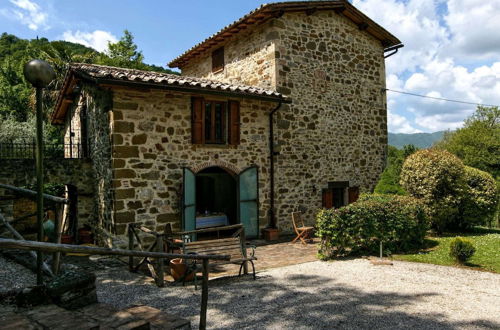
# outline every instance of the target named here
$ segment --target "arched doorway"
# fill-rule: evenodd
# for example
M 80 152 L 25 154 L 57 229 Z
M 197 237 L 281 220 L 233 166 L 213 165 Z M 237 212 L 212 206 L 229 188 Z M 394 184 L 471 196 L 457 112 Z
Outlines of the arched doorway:
M 231 172 L 221 167 L 213 166 L 203 169 L 196 173 L 185 167 L 183 171 L 183 195 L 182 199 L 183 207 L 182 227 L 184 231 L 189 231 L 206 228 L 240 223 L 244 225 L 247 237 L 258 237 L 259 230 L 258 175 L 257 166 L 251 166 L 237 174 Z

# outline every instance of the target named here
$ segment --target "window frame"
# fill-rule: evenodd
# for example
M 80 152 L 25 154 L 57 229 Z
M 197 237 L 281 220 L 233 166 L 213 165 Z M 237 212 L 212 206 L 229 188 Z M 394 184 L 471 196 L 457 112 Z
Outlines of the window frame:
M 223 71 L 225 66 L 225 61 L 224 46 L 223 46 L 216 49 L 211 53 L 212 67 L 212 73 L 217 73 Z
M 227 131 L 228 127 L 227 112 L 227 102 L 215 100 L 204 100 L 202 110 L 203 122 L 204 144 L 219 145 L 223 145 L 227 144 Z M 220 118 L 221 122 L 221 131 L 220 133 L 221 139 L 217 141 L 217 127 L 216 108 L 216 104 L 221 106 L 222 113 Z M 208 132 L 209 138 L 207 138 L 207 115 L 206 117 L 207 104 L 210 104 L 210 131 Z

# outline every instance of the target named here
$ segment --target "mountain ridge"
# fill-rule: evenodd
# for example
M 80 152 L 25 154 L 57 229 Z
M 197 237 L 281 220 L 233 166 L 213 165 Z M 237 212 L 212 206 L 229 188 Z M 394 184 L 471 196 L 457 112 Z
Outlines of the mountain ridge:
M 405 145 L 412 144 L 421 149 L 429 148 L 435 143 L 442 139 L 444 134 L 447 131 L 436 131 L 438 132 L 428 133 L 388 133 L 388 144 L 397 148 L 400 149 Z

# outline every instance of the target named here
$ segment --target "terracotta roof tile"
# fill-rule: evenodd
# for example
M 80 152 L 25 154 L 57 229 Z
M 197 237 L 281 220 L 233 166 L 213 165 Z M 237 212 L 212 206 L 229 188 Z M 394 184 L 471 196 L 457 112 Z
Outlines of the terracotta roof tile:
M 283 95 L 275 91 L 257 87 L 231 84 L 200 78 L 148 71 L 122 68 L 91 64 L 78 64 L 70 64 L 69 71 L 88 79 L 105 79 L 111 82 L 115 81 L 126 82 L 138 82 L 169 86 L 182 86 L 197 89 L 217 90 L 236 93 L 234 94 L 248 94 L 266 96 L 272 97 L 278 99 L 286 99 Z
M 223 28 L 217 32 L 189 49 L 168 63 L 169 67 L 182 67 L 192 59 L 208 50 L 216 48 L 223 44 L 232 37 L 248 27 L 261 24 L 288 11 L 304 11 L 309 9 L 318 10 L 337 10 L 356 24 L 361 25 L 366 24 L 365 30 L 383 43 L 385 47 L 390 47 L 401 43 L 402 42 L 393 35 L 360 11 L 346 0 L 331 0 L 327 1 L 295 1 L 277 2 L 264 4 Z

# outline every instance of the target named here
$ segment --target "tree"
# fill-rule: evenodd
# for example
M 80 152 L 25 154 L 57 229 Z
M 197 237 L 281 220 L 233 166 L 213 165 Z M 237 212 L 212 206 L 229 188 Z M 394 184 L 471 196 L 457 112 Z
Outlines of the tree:
M 446 150 L 456 155 L 467 165 L 490 173 L 496 180 L 500 180 L 500 109 L 497 107 L 490 107 L 478 106 L 476 112 L 469 118 L 465 120 L 464 127 L 452 132 L 447 132 L 441 142 L 436 145 L 437 148 Z
M 380 179 L 375 188 L 374 192 L 380 194 L 390 194 L 405 195 L 406 193 L 399 183 L 401 170 L 404 160 L 409 156 L 418 150 L 414 145 L 410 144 L 411 145 L 405 145 L 402 150 L 400 150 L 393 146 L 388 146 L 388 152 L 387 165 L 384 171 L 381 175 Z
M 114 43 L 109 42 L 108 45 L 107 56 L 101 56 L 101 60 L 104 64 L 114 66 L 138 69 L 142 69 L 146 66 L 143 62 L 144 58 L 142 52 L 137 50 L 138 48 L 134 42 L 134 38 L 131 32 L 124 30 L 124 34 L 118 42 Z
M 431 221 L 431 226 L 438 232 L 442 232 L 447 229 L 453 228 L 459 219 L 461 203 L 466 190 L 465 169 L 463 162 L 457 157 L 449 152 L 435 149 L 425 149 L 416 152 L 407 158 L 403 165 L 400 176 L 400 184 L 411 196 L 419 199 L 426 205 L 427 211 Z

